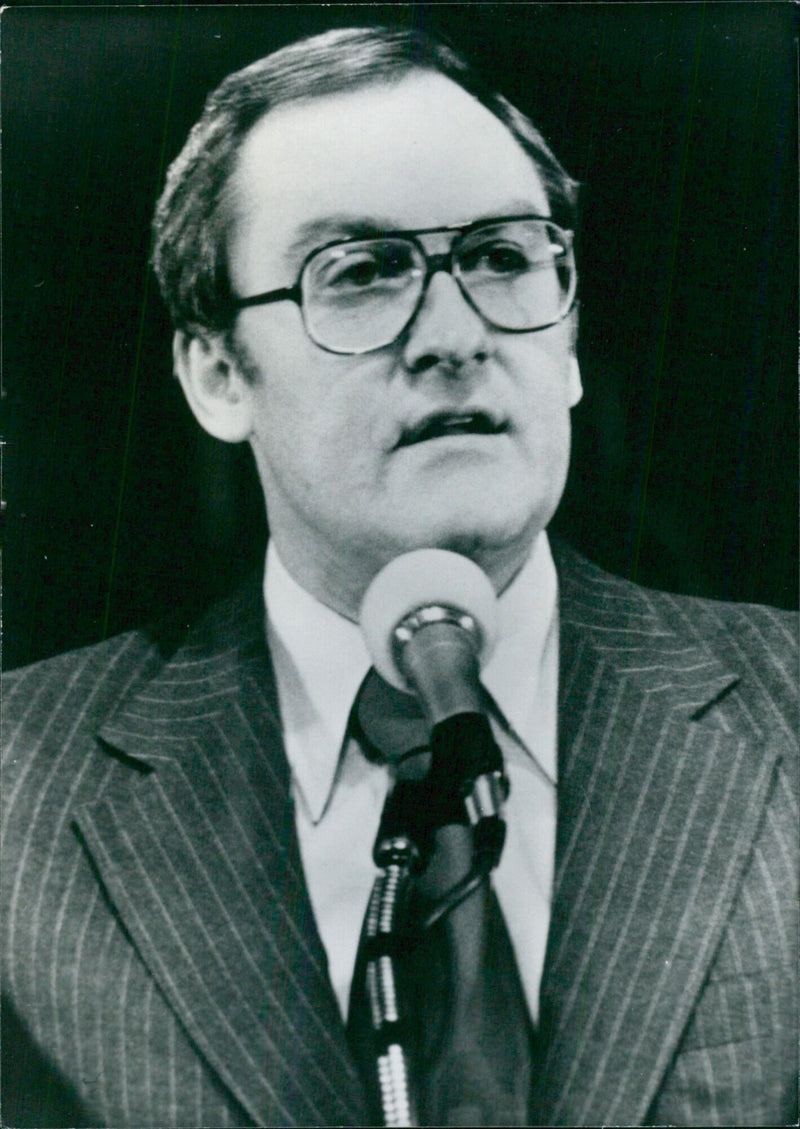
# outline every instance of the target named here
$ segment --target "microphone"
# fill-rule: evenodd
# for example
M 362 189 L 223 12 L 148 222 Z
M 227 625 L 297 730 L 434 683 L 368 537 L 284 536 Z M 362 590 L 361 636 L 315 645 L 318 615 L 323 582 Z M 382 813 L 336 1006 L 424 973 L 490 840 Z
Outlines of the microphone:
M 494 647 L 498 630 L 496 596 L 487 575 L 475 564 L 460 554 L 438 549 L 421 549 L 396 557 L 375 576 L 361 604 L 360 625 L 374 665 L 383 678 L 398 689 L 418 696 L 432 726 L 460 712 L 483 712 L 479 682 L 479 666 L 488 660 Z
M 393 686 L 418 697 L 429 725 L 432 763 L 428 779 L 433 792 L 444 796 L 458 794 L 464 801 L 469 819 L 494 866 L 502 848 L 501 807 L 509 791 L 501 757 L 485 712 L 485 695 L 479 680 L 480 666 L 490 658 L 498 633 L 497 601 L 493 587 L 484 572 L 468 558 L 446 550 L 421 549 L 396 557 L 374 578 L 363 599 L 360 615 L 361 629 L 377 672 Z

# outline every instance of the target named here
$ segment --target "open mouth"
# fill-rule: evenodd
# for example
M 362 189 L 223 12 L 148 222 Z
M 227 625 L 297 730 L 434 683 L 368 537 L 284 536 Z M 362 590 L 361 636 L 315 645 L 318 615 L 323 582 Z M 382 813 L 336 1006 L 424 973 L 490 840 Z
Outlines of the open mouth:
M 460 435 L 496 435 L 507 431 L 507 424 L 498 422 L 486 413 L 480 411 L 463 413 L 439 412 L 427 417 L 414 427 L 404 430 L 397 447 L 407 446 L 436 439 Z

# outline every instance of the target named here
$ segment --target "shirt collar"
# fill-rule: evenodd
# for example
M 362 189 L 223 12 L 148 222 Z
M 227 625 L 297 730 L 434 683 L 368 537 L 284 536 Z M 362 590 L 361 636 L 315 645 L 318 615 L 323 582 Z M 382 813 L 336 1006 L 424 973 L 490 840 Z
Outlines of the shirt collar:
M 315 822 L 321 817 L 332 788 L 351 707 L 359 687 L 371 665 L 371 660 L 358 625 L 338 614 L 312 596 L 287 572 L 272 540 L 268 543 L 264 586 L 267 615 L 267 633 L 273 660 L 286 740 L 286 749 L 296 787 Z
M 286 739 L 286 750 L 298 794 L 315 823 L 322 816 L 333 788 L 351 706 L 372 661 L 358 625 L 328 608 L 302 588 L 287 571 L 272 540 L 267 549 L 264 585 L 268 630 Z M 517 739 L 531 752 L 549 777 L 555 780 L 555 741 L 533 741 L 542 724 L 537 718 L 538 703 L 542 696 L 542 673 L 553 682 L 557 673 L 557 579 L 547 536 L 543 531 L 537 538 L 529 559 L 499 599 L 499 635 L 497 645 L 482 674 L 482 681 Z
M 558 661 L 558 588 L 556 571 L 546 533 L 542 532 L 537 539 L 527 562 L 498 600 L 499 612 L 498 643 L 481 676 L 483 684 L 490 693 L 507 727 L 554 784 L 556 779 L 556 728 Z

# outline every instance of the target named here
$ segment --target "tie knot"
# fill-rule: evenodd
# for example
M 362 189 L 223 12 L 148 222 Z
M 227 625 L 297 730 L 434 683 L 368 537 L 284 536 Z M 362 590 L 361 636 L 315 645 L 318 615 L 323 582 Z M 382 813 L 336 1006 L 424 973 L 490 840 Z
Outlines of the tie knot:
M 372 667 L 360 686 L 351 712 L 350 730 L 359 742 L 366 757 L 374 762 L 388 764 L 398 779 L 421 780 L 430 768 L 429 730 L 417 698 L 393 688 Z

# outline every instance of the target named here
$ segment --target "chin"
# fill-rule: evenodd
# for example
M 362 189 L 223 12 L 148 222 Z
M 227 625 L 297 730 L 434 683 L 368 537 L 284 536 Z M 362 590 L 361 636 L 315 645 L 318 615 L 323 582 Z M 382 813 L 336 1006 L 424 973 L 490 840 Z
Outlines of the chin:
M 524 515 L 504 514 L 500 520 L 497 509 L 493 514 L 468 515 L 462 512 L 434 521 L 420 523 L 408 528 L 409 535 L 404 541 L 403 551 L 419 548 L 439 548 L 458 553 L 473 560 L 491 574 L 494 561 L 524 560 L 536 535 L 543 526 L 526 511 Z

